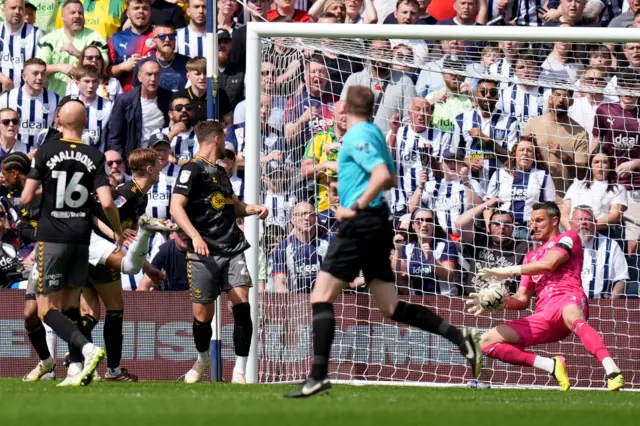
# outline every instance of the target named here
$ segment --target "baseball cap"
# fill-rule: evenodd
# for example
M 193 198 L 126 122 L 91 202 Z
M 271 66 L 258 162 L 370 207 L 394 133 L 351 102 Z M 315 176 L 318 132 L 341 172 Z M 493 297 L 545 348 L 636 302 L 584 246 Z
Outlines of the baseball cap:
M 465 157 L 463 149 L 458 149 L 453 151 L 447 150 L 445 151 L 442 156 L 444 160 L 450 160 L 463 161 Z
M 161 132 L 156 132 L 151 135 L 147 141 L 147 146 L 149 147 L 153 147 L 158 144 L 163 143 L 167 144 L 170 146 L 171 144 L 168 138 L 168 136 Z
M 217 31 L 217 35 L 218 41 L 227 40 L 232 40 L 230 33 L 227 30 L 221 29 Z

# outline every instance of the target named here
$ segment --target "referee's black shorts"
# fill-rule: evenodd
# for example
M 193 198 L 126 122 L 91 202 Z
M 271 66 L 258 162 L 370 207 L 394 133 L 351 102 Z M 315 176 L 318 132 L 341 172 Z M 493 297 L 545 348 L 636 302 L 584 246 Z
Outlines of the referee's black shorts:
M 360 212 L 352 219 L 342 224 L 336 237 L 331 242 L 320 269 L 346 282 L 351 282 L 357 277 L 362 269 L 367 284 L 376 279 L 391 282 L 395 282 L 395 276 L 391 267 L 390 255 L 393 247 L 393 240 L 394 232 L 388 209 L 385 207 L 367 209 Z

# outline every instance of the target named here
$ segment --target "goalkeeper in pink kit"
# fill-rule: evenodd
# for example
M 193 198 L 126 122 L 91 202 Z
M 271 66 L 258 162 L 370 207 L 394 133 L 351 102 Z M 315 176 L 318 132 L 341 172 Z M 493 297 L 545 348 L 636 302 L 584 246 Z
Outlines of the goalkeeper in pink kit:
M 608 390 L 616 391 L 624 386 L 623 376 L 608 351 L 600 335 L 587 322 L 589 311 L 588 301 L 582 289 L 581 274 L 583 267 L 583 248 L 578 234 L 573 231 L 561 233 L 559 229 L 560 211 L 554 202 L 544 202 L 533 205 L 530 226 L 534 239 L 542 245 L 527 254 L 522 266 L 483 269 L 478 272 L 479 277 L 505 279 L 515 275 L 522 275 L 520 286 L 516 294 L 510 297 L 505 305 L 505 309 L 520 310 L 528 308 L 533 291 L 537 296 L 536 310 L 533 315 L 505 323 L 484 333 L 480 340 L 480 347 L 485 355 L 511 364 L 531 366 L 546 371 L 557 379 L 561 390 L 568 390 L 571 384 L 567 375 L 564 356 L 550 358 L 539 356 L 524 350 L 530 346 L 560 341 L 573 332 L 582 342 L 585 348 L 601 362 L 606 372 Z M 466 302 L 470 307 L 469 312 L 478 315 L 484 310 L 476 297 Z

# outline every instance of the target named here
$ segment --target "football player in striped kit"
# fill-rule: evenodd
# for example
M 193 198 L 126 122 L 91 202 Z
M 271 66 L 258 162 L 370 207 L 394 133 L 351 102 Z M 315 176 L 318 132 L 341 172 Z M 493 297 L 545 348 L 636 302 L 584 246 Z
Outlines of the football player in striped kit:
M 103 131 L 105 130 L 111 113 L 112 105 L 111 101 L 98 95 L 97 91 L 100 85 L 100 74 L 96 67 L 90 66 L 84 66 L 77 69 L 75 78 L 77 79 L 80 93 L 78 97 L 86 106 L 86 115 L 87 119 L 83 136 L 87 135 L 90 143 L 101 151 L 104 151 L 104 144 L 102 144 Z
M 0 108 L 11 108 L 17 111 L 21 118 L 20 129 L 20 140 L 25 143 L 30 151 L 37 147 L 36 140 L 39 133 L 53 123 L 55 116 L 55 112 L 59 99 L 57 94 L 50 90 L 44 88 L 46 77 L 46 63 L 38 58 L 32 58 L 25 62 L 23 73 L 24 84 L 0 96 Z
M 478 84 L 474 96 L 475 108 L 458 116 L 455 123 L 451 143 L 451 150 L 463 150 L 470 166 L 471 177 L 477 181 L 485 192 L 491 177 L 498 167 L 502 167 L 508 155 L 508 150 L 517 142 L 518 134 L 517 118 L 502 113 L 496 106 L 499 96 L 498 82 L 482 78 Z
M 522 128 L 529 118 L 542 115 L 548 111 L 548 103 L 549 91 L 542 86 L 529 83 L 532 82 L 538 82 L 540 71 L 540 66 L 535 57 L 528 55 L 518 57 L 515 66 L 515 70 L 516 82 L 503 90 L 497 107 L 506 114 L 516 117 L 519 121 L 519 126 Z
M 24 22 L 24 15 L 25 11 L 24 0 L 5 0 L 2 10 L 5 22 L 0 27 L 0 42 L 1 46 L 0 55 L 0 84 L 2 88 L 2 92 L 6 92 L 15 87 L 19 87 L 22 83 L 22 73 L 24 62 L 36 56 L 36 52 L 37 44 L 44 33 L 35 26 Z
M 187 56 L 191 58 L 198 56 L 204 56 L 204 50 L 206 30 L 206 0 L 190 0 L 187 10 L 187 14 L 190 18 L 190 23 L 188 27 L 178 29 L 177 34 L 176 52 Z
M 419 174 L 423 167 L 421 151 L 429 148 L 432 156 L 439 160 L 450 140 L 450 134 L 441 131 L 433 127 L 428 127 L 434 106 L 422 98 L 413 98 L 408 113 L 410 120 L 410 124 L 401 127 L 398 121 L 392 120 L 391 129 L 387 135 L 387 143 L 390 147 L 397 165 L 398 186 L 389 190 L 389 201 L 395 216 L 401 216 L 407 212 L 408 202 L 418 185 Z
M 183 97 L 176 97 L 171 102 L 170 109 L 168 113 L 170 120 L 170 126 L 163 128 L 161 132 L 165 134 L 171 142 L 174 158 L 172 162 L 182 165 L 191 160 L 198 154 L 198 143 L 193 125 L 194 111 L 194 105 L 192 105 L 190 99 Z
M 165 134 L 159 132 L 152 135 L 148 142 L 148 146 L 157 152 L 161 169 L 158 182 L 153 185 L 147 194 L 148 200 L 147 202 L 146 215 L 158 219 L 167 219 L 170 217 L 169 212 L 169 207 L 171 194 L 180 170 L 180 166 L 169 161 L 172 152 L 170 142 L 168 138 Z

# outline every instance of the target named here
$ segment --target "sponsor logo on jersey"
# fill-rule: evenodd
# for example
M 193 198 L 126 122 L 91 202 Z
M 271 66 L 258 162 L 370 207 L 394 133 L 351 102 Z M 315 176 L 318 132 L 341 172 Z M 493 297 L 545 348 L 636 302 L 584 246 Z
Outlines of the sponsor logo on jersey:
M 613 139 L 613 144 L 618 148 L 625 148 L 629 149 L 635 147 L 638 143 L 638 135 L 633 137 L 629 136 L 624 136 L 621 134 L 616 134 Z
M 233 204 L 233 200 L 232 197 L 226 197 L 220 192 L 216 192 L 211 196 L 211 200 L 210 200 L 212 207 L 218 210 L 222 209 L 227 205 Z

